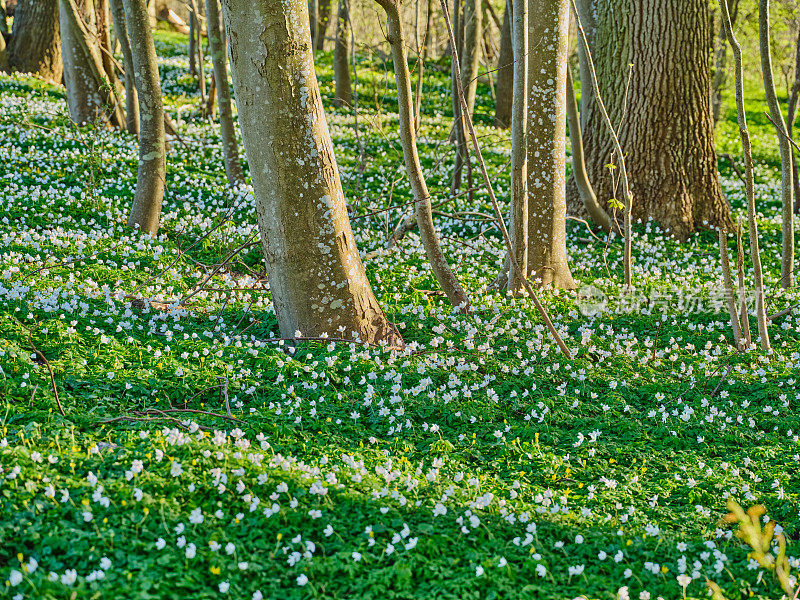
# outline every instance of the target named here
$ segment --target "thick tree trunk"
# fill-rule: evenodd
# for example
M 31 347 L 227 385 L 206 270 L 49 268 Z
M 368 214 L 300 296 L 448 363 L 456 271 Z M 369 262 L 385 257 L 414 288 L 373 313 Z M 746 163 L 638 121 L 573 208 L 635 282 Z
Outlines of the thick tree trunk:
M 100 50 L 99 37 L 95 28 L 96 21 L 92 3 L 86 1 L 81 8 L 74 0 L 60 0 L 59 4 L 62 51 L 64 67 L 64 78 L 67 95 L 67 102 L 71 119 L 78 124 L 107 121 L 112 125 L 121 129 L 125 126 L 125 116 L 121 103 L 117 101 L 118 82 L 113 72 L 109 74 L 105 71 Z
M 334 104 L 338 107 L 352 105 L 352 91 L 350 57 L 350 41 L 351 33 L 348 0 L 338 0 L 336 39 L 334 51 L 334 65 L 335 93 Z
M 60 82 L 63 72 L 59 25 L 59 0 L 18 0 L 14 13 L 12 33 L 7 46 L 7 57 L 9 70 L 35 74 L 45 79 Z
M 407 171 L 415 199 L 415 208 L 416 220 L 431 268 L 440 286 L 454 306 L 468 310 L 470 306 L 469 298 L 452 271 L 442 251 L 432 218 L 431 196 L 425 182 L 417 151 L 413 115 L 413 104 L 405 38 L 399 5 L 393 0 L 379 0 L 386 13 L 388 25 L 388 39 L 391 47 L 398 95 L 398 104 L 400 127 L 400 137 Z
M 230 184 L 236 186 L 244 183 L 244 177 L 239 157 L 238 144 L 236 139 L 227 70 L 227 56 L 224 38 L 224 30 L 221 26 L 219 11 L 219 0 L 206 0 L 206 11 L 209 48 L 211 54 L 219 112 L 221 137 L 226 174 Z
M 696 230 L 712 226 L 730 227 L 730 209 L 720 189 L 714 143 L 710 92 L 709 9 L 706 0 L 581 0 L 579 10 L 595 63 L 601 94 L 613 122 L 619 124 L 619 137 L 628 165 L 628 174 L 634 202 L 632 215 L 636 219 L 651 219 L 679 238 L 684 238 Z M 610 200 L 618 197 L 607 167 L 611 160 L 613 144 L 594 97 L 584 85 L 581 116 L 588 174 L 599 201 L 605 209 Z M 569 205 L 571 212 L 583 213 L 582 203 L 575 184 L 570 182 Z M 582 81 L 589 81 L 585 53 L 580 52 Z
M 528 227 L 528 276 L 543 286 L 551 286 L 572 289 L 575 285 L 568 265 L 566 247 L 566 182 L 565 163 L 566 141 L 566 90 L 570 0 L 529 0 L 530 12 L 528 43 L 528 86 L 529 90 L 528 109 L 527 159 Z
M 229 40 L 234 86 L 245 149 L 251 169 L 259 228 L 274 305 L 281 333 L 284 337 L 309 336 L 355 337 L 367 342 L 399 343 L 399 336 L 380 308 L 367 279 L 350 226 L 334 153 L 314 70 L 313 55 L 309 28 L 300 25 L 309 22 L 307 0 L 266 0 L 254 4 L 248 0 L 222 0 Z
M 156 53 L 145 0 L 123 0 L 126 17 L 126 24 L 132 52 L 140 111 L 139 162 L 138 166 L 136 191 L 128 223 L 130 227 L 138 228 L 153 235 L 157 233 L 159 225 L 165 180 L 166 161 L 164 116 Z
M 133 60 L 127 31 L 124 7 L 121 0 L 110 0 L 110 7 L 116 36 L 120 46 L 123 59 L 124 75 L 124 83 L 126 106 L 126 128 L 132 134 L 138 136 L 140 128 L 138 98 L 136 89 Z
M 501 31 L 500 46 L 497 67 L 496 100 L 496 104 L 494 124 L 497 128 L 506 129 L 511 125 L 512 97 L 513 97 L 514 57 L 511 29 L 512 0 L 507 0 Z

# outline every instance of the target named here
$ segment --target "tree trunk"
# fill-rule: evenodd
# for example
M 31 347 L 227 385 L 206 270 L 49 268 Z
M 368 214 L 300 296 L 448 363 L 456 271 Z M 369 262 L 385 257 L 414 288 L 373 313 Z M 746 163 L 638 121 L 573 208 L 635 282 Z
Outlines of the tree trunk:
M 540 285 L 573 289 L 575 285 L 567 262 L 566 241 L 566 184 L 565 163 L 566 141 L 566 74 L 568 54 L 569 14 L 569 0 L 530 0 L 529 6 L 530 12 L 528 43 L 528 125 L 527 142 L 528 244 L 528 276 Z
M 136 190 L 128 225 L 155 235 L 158 230 L 164 189 L 166 164 L 164 116 L 156 53 L 145 0 L 123 0 L 126 18 L 126 23 L 133 59 L 140 112 L 139 159 Z
M 721 115 L 722 94 L 727 82 L 727 49 L 728 47 L 724 24 L 720 23 L 719 30 L 717 36 L 717 47 L 715 53 L 714 69 L 712 83 L 712 107 L 714 123 L 716 124 L 719 120 Z M 729 0 L 729 7 L 732 24 L 736 24 L 740 0 Z
M 483 29 L 481 0 L 465 0 L 463 18 L 465 34 L 463 45 L 463 52 L 459 59 L 462 66 L 462 85 L 466 97 L 469 114 L 473 115 L 477 88 L 477 79 L 481 53 L 481 41 Z
M 315 75 L 310 30 L 298 24 L 309 22 L 307 0 L 267 0 L 253 4 L 250 0 L 222 0 L 229 40 L 234 86 L 245 149 L 251 168 L 258 222 L 271 291 L 281 334 L 285 337 L 310 336 L 357 337 L 364 342 L 398 344 L 401 338 L 378 304 L 367 279 L 350 226 L 332 144 Z
M 193 77 L 197 76 L 197 39 L 196 30 L 198 26 L 198 21 L 194 11 L 190 7 L 189 14 L 189 35 L 188 46 L 189 68 L 189 75 Z
M 59 25 L 59 0 L 18 0 L 14 13 L 12 33 L 7 46 L 8 67 L 14 71 L 36 74 L 44 79 L 60 82 L 63 72 Z
M 618 134 L 628 165 L 628 174 L 634 202 L 633 218 L 645 220 L 652 218 L 664 229 L 682 239 L 698 229 L 716 226 L 730 227 L 730 209 L 721 191 L 714 144 L 710 89 L 709 10 L 706 0 L 582 0 L 579 10 L 595 63 L 601 94 L 613 122 L 619 123 Z M 603 207 L 618 196 L 606 166 L 611 162 L 613 144 L 592 92 L 583 86 L 581 117 L 589 178 Z M 570 211 L 583 213 L 581 200 L 575 184 L 570 182 Z M 589 81 L 585 53 L 580 51 L 582 81 Z
M 351 33 L 348 0 L 338 0 L 336 39 L 334 51 L 334 68 L 335 92 L 334 105 L 338 107 L 352 105 L 352 91 L 350 61 L 350 55 L 349 51 Z
M 225 32 L 221 26 L 219 10 L 219 0 L 206 0 L 206 10 L 209 50 L 211 54 L 219 112 L 221 137 L 226 174 L 229 182 L 233 186 L 241 185 L 245 181 L 239 157 L 238 145 L 236 139 L 227 70 L 226 45 L 224 41 Z
M 318 0 L 318 12 L 316 24 L 314 29 L 313 46 L 314 50 L 323 50 L 325 38 L 332 13 L 332 0 Z
M 64 79 L 67 92 L 67 102 L 71 119 L 78 124 L 107 121 L 112 125 L 121 129 L 125 126 L 125 114 L 116 96 L 118 82 L 113 73 L 109 74 L 105 71 L 100 50 L 99 37 L 95 28 L 95 16 L 92 4 L 89 0 L 80 9 L 74 0 L 60 0 L 59 4 L 62 51 L 64 67 Z
M 140 128 L 138 98 L 136 89 L 133 60 L 127 31 L 124 7 L 121 0 L 109 0 L 114 27 L 123 58 L 125 95 L 126 103 L 126 128 L 132 134 L 138 137 Z
M 788 102 L 786 123 L 788 135 L 794 140 L 794 127 L 797 116 L 798 101 L 800 103 L 800 32 L 796 40 L 795 51 L 794 78 Z M 795 213 L 800 207 L 800 178 L 798 175 L 798 153 L 793 148 L 792 163 L 795 205 Z
M 514 0 L 507 5 L 505 19 L 513 22 L 508 26 L 513 32 L 511 36 L 513 40 L 513 78 L 511 124 L 511 240 L 516 261 L 509 260 L 508 290 L 516 295 L 524 289 L 523 278 L 528 276 L 529 235 L 527 146 L 528 114 L 528 24 L 529 16 L 527 8 L 528 0 Z
M 406 43 L 399 3 L 394 0 L 380 0 L 379 2 L 386 12 L 388 25 L 387 39 L 391 45 L 398 96 L 398 104 L 400 127 L 400 137 L 406 168 L 414 195 L 416 220 L 431 268 L 440 286 L 447 296 L 453 306 L 468 310 L 470 306 L 469 298 L 452 271 L 442 251 L 432 218 L 431 196 L 425 182 L 417 151 L 413 115 L 413 102 L 411 88 L 411 81 L 406 50 Z
M 781 270 L 781 286 L 786 289 L 793 287 L 794 283 L 794 219 L 793 194 L 792 150 L 787 129 L 775 89 L 770 45 L 769 0 L 759 0 L 759 29 L 761 68 L 767 103 L 776 130 L 780 152 L 782 179 L 782 247 Z
M 512 0 L 507 0 L 501 31 L 500 46 L 497 67 L 496 100 L 496 104 L 494 124 L 497 128 L 507 129 L 511 124 L 512 99 L 513 95 L 514 59 L 511 28 Z

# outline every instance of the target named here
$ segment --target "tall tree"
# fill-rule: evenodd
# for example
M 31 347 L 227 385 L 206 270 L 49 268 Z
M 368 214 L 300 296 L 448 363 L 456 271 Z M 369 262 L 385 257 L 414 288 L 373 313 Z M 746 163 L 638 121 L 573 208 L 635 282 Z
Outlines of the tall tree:
M 514 65 L 514 54 L 512 40 L 511 22 L 513 9 L 512 4 L 513 0 L 507 0 L 506 7 L 501 29 L 500 45 L 497 66 L 496 103 L 494 123 L 497 128 L 506 129 L 511 125 L 511 118 L 513 91 Z
M 62 75 L 62 57 L 59 28 L 59 0 L 18 0 L 15 9 L 11 36 L 6 48 L 8 65 L 11 70 L 36 74 L 45 79 L 60 82 Z
M 117 98 L 117 93 L 122 88 L 113 71 L 106 71 L 103 60 L 95 13 L 91 2 L 71 0 L 59 0 L 61 42 L 64 68 L 64 78 L 67 95 L 67 103 L 71 119 L 76 123 L 83 124 L 90 122 L 107 122 L 119 128 L 125 127 L 125 117 L 123 108 Z
M 565 176 L 566 120 L 566 94 L 570 0 L 529 0 L 528 65 L 527 183 L 528 205 L 528 241 L 527 276 L 541 285 L 571 289 L 575 286 L 568 264 L 566 246 L 566 181 Z
M 323 49 L 325 39 L 332 12 L 333 0 L 314 0 L 316 8 L 316 12 L 312 14 L 311 25 L 311 31 L 313 47 L 314 51 Z
M 513 0 L 507 4 L 506 19 L 511 21 L 509 27 L 513 41 L 513 81 L 511 117 L 511 230 L 511 240 L 516 261 L 508 261 L 509 274 L 508 289 L 516 295 L 524 289 L 523 279 L 528 275 L 529 238 L 528 191 L 527 139 L 528 119 L 528 50 L 529 40 L 528 31 L 529 25 L 528 0 Z
M 349 0 L 338 0 L 336 39 L 334 51 L 334 63 L 335 95 L 334 102 L 336 106 L 350 106 L 352 102 L 352 91 L 350 59 L 351 27 L 350 29 Z
M 140 127 L 139 118 L 138 96 L 136 90 L 132 53 L 127 31 L 124 7 L 121 0 L 110 0 L 110 6 L 116 37 L 119 43 L 123 59 L 125 96 L 126 102 L 126 122 L 127 130 L 138 137 Z
M 136 189 L 128 225 L 155 235 L 158 230 L 163 199 L 166 165 L 165 132 L 165 124 L 157 60 L 147 7 L 144 0 L 123 0 L 128 34 L 131 47 L 140 112 L 139 158 Z
M 216 85 L 216 93 L 219 106 L 219 115 L 224 162 L 227 177 L 231 185 L 236 186 L 244 183 L 244 177 L 240 161 L 234 125 L 227 66 L 227 56 L 224 30 L 221 26 L 219 11 L 219 0 L 206 0 L 206 13 L 209 47 L 211 55 Z
M 304 336 L 360 337 L 361 341 L 399 343 L 398 334 L 381 309 L 368 282 L 350 226 L 343 192 L 315 73 L 309 27 L 299 26 L 309 20 L 307 0 L 223 0 L 223 12 L 229 37 L 234 86 L 241 127 L 255 193 L 257 217 L 271 291 L 281 335 L 295 339 L 297 330 Z
M 681 239 L 704 226 L 730 226 L 730 210 L 720 188 L 714 143 L 710 88 L 710 14 L 707 0 L 579 0 L 578 8 L 595 64 L 601 96 L 614 123 L 619 123 L 618 136 L 628 163 L 628 174 L 634 202 L 633 218 L 651 219 Z M 613 152 L 613 143 L 591 89 L 584 85 L 581 101 L 581 117 L 589 178 L 603 207 L 618 196 L 615 173 L 607 168 Z M 582 203 L 575 184 L 570 182 L 569 201 L 571 210 L 582 213 Z M 582 82 L 589 80 L 586 54 L 579 45 Z
M 440 286 L 454 306 L 469 309 L 470 304 L 468 296 L 451 269 L 441 248 L 438 236 L 433 223 L 431 197 L 424 178 L 417 150 L 410 76 L 406 48 L 406 38 L 403 25 L 400 0 L 377 0 L 387 13 L 387 38 L 391 46 L 398 97 L 400 139 L 403 150 L 405 163 L 415 200 L 415 215 L 425 251 L 433 272 Z

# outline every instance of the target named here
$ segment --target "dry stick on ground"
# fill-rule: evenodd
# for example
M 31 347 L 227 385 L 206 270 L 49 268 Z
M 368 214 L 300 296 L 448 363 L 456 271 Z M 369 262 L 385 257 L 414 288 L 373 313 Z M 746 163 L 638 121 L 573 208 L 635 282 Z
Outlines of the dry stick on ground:
M 431 197 L 424 178 L 416 146 L 416 142 L 411 85 L 400 6 L 398 0 L 377 0 L 386 13 L 388 26 L 387 37 L 391 47 L 398 96 L 399 132 L 406 169 L 416 203 L 415 208 L 416 219 L 422 241 L 432 270 L 440 286 L 454 307 L 469 311 L 471 303 L 466 292 L 453 272 L 442 250 L 432 219 Z
M 756 309 L 758 328 L 762 350 L 769 351 L 770 346 L 764 302 L 763 274 L 760 254 L 754 194 L 754 170 L 750 137 L 744 103 L 743 78 L 743 64 L 741 47 L 733 32 L 728 8 L 727 0 L 719 0 L 723 22 L 728 40 L 732 47 L 735 63 L 735 80 L 737 115 L 745 163 L 748 223 L 751 257 L 754 274 L 754 284 L 756 295 Z
M 65 417 L 65 412 L 61 403 L 56 384 L 53 370 L 48 360 L 36 346 L 33 342 L 31 329 L 19 320 L 15 318 L 18 324 L 19 324 L 27 330 L 28 334 L 28 341 L 30 346 L 39 358 L 43 361 L 49 372 L 51 383 L 58 409 L 61 415 Z
M 740 350 L 742 346 L 742 336 L 733 288 L 727 241 L 727 233 L 723 228 L 719 228 L 719 233 L 720 255 L 723 277 L 725 295 L 728 307 L 735 344 Z
M 471 116 L 468 114 L 466 100 L 461 82 L 458 54 L 448 8 L 447 0 L 441 0 L 442 9 L 452 49 L 452 67 L 455 71 L 456 89 L 464 116 L 464 121 L 468 129 L 476 156 L 498 224 L 513 268 L 521 273 L 520 265 L 516 263 L 513 247 L 486 168 L 475 131 Z M 536 293 L 527 278 L 523 277 L 522 282 L 553 338 L 566 358 L 571 359 L 571 353 L 553 324 L 546 309 L 541 303 Z
M 744 261 L 744 253 L 742 239 L 743 235 L 741 219 L 737 221 L 736 239 L 737 245 L 737 257 L 738 271 L 737 275 L 738 283 L 737 287 L 740 310 L 740 321 L 746 344 L 748 349 L 752 345 L 752 341 L 749 318 L 747 307 L 745 288 Z
M 782 244 L 781 267 L 781 284 L 783 288 L 791 288 L 794 284 L 794 222 L 793 193 L 792 150 L 789 141 L 789 137 L 775 89 L 772 67 L 770 43 L 769 0 L 759 0 L 759 39 L 762 73 L 766 98 L 773 124 L 778 134 L 778 138 L 781 161 L 782 185 Z
M 587 60 L 587 64 L 593 90 L 598 108 L 609 131 L 619 161 L 620 173 L 624 199 L 624 284 L 627 290 L 631 290 L 632 284 L 631 228 L 631 217 L 633 201 L 628 182 L 625 157 L 613 124 L 603 102 L 588 41 L 574 0 L 571 1 L 579 34 L 579 39 L 583 46 Z
M 620 229 L 616 222 L 611 219 L 608 214 L 600 205 L 587 174 L 580 121 L 580 117 L 574 91 L 574 85 L 571 68 L 567 66 L 566 112 L 569 125 L 569 134 L 572 148 L 573 166 L 573 174 L 583 204 L 592 221 L 607 233 L 614 232 L 621 235 Z

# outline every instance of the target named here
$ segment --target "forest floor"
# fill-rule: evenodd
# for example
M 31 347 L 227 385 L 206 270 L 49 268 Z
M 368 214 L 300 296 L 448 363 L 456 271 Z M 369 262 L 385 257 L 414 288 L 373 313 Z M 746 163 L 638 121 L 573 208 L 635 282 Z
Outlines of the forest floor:
M 652 302 L 628 312 L 620 303 L 621 242 L 599 242 L 578 222 L 568 222 L 568 250 L 575 279 L 605 291 L 610 310 L 584 316 L 573 292 L 545 292 L 541 296 L 575 357 L 563 359 L 530 302 L 487 291 L 503 260 L 498 231 L 479 213 L 491 212 L 482 188 L 439 207 L 436 222 L 449 255 L 476 308 L 471 316 L 457 315 L 439 294 L 414 231 L 393 251 L 364 261 L 376 294 L 408 344 L 403 352 L 332 342 L 309 342 L 289 350 L 280 341 L 261 260 L 250 190 L 229 190 L 223 169 L 217 126 L 200 118 L 183 46 L 165 34 L 158 41 L 168 111 L 181 130 L 169 153 L 163 226 L 155 239 L 125 227 L 135 184 L 138 144 L 126 133 L 69 126 L 63 90 L 24 76 L 0 76 L 0 598 L 324 598 L 521 599 L 707 597 L 706 578 L 718 583 L 730 598 L 781 596 L 772 574 L 759 570 L 723 518 L 729 496 L 746 507 L 762 502 L 790 540 L 789 556 L 798 556 L 800 476 L 799 309 L 771 324 L 773 354 L 735 352 L 722 298 L 716 234 L 705 231 L 680 245 L 651 225 L 637 227 L 633 242 L 636 285 Z M 320 54 L 319 77 L 361 253 L 379 250 L 411 200 L 398 140 L 393 77 L 363 56 L 359 61 L 359 136 L 355 136 L 352 110 L 332 108 L 331 56 Z M 776 144 L 755 85 L 747 90 L 756 153 L 759 223 L 770 314 L 798 303 L 800 293 L 779 289 L 780 217 Z M 446 199 L 453 158 L 448 77 L 428 69 L 420 150 L 435 202 Z M 477 111 L 479 133 L 499 198 L 508 201 L 509 134 L 492 128 L 490 88 L 481 86 Z M 742 155 L 730 95 L 719 133 L 719 152 Z M 743 184 L 722 160 L 722 183 L 736 215 L 743 215 Z M 248 246 L 201 288 L 200 283 L 231 250 Z M 196 290 L 182 309 L 174 303 Z M 66 415 L 60 416 L 52 381 Z

